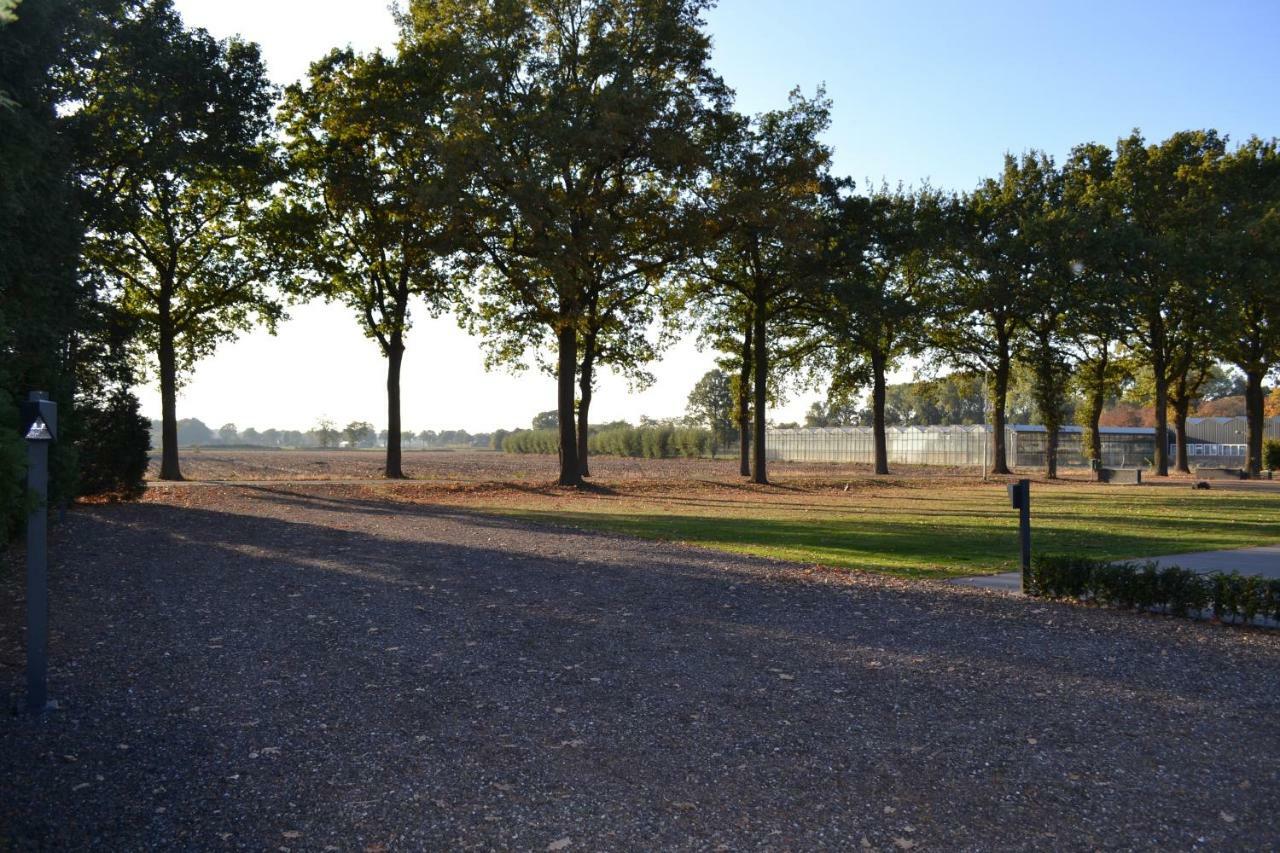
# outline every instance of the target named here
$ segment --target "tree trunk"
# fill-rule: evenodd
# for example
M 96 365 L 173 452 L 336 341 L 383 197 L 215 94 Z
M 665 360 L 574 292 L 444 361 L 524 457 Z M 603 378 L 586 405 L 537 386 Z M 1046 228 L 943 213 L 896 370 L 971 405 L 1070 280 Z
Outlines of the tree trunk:
M 753 351 L 752 342 L 753 325 L 749 318 L 744 333 L 738 389 L 737 409 L 737 420 L 740 444 L 739 450 L 740 476 L 751 477 L 750 461 L 751 457 L 750 446 L 751 437 L 750 422 L 750 401 L 751 363 Z
M 589 334 L 585 339 L 579 379 L 579 391 L 577 437 L 579 474 L 585 478 L 590 476 L 588 459 L 589 451 L 589 409 L 591 404 L 595 353 L 595 334 Z
M 1174 422 L 1176 453 L 1175 458 L 1175 470 L 1184 473 L 1190 473 L 1188 453 L 1186 422 L 1189 414 L 1191 400 L 1188 394 L 1183 393 L 1173 402 L 1174 412 Z
M 575 394 L 575 376 L 577 368 L 577 331 L 570 327 L 558 332 L 558 360 L 557 371 L 560 469 L 559 484 L 566 486 L 580 486 L 584 483 L 579 469 L 576 439 L 574 404 Z
M 882 353 L 876 352 L 872 354 L 873 385 L 872 394 L 874 453 L 875 474 L 880 475 L 889 475 L 885 418 L 886 398 L 886 360 Z
M 1168 454 L 1168 383 L 1166 375 L 1166 365 L 1163 357 L 1154 357 L 1152 365 L 1155 390 L 1154 410 L 1155 428 L 1155 453 L 1154 464 L 1156 476 L 1167 477 L 1169 473 Z
M 1109 353 L 1104 346 L 1104 351 L 1094 365 L 1093 373 L 1090 378 L 1089 401 L 1090 458 L 1097 461 L 1100 466 L 1102 462 L 1102 441 L 1100 433 L 1100 422 L 1103 408 L 1105 404 L 1106 384 L 1106 376 L 1109 360 Z
M 999 475 L 1007 475 L 1011 473 L 1007 460 L 1005 428 L 1006 424 L 1006 408 L 1010 368 L 1010 362 L 1007 341 L 1001 340 L 1002 351 L 999 355 L 992 388 L 992 415 L 991 419 L 992 433 L 991 445 L 993 454 L 991 473 Z
M 1246 369 L 1246 393 L 1247 441 L 1246 470 L 1251 478 L 1258 478 L 1262 472 L 1265 421 L 1265 401 L 1262 384 L 1266 372 L 1255 369 Z
M 1046 463 L 1045 467 L 1046 479 L 1052 480 L 1058 478 L 1058 452 L 1060 443 L 1061 421 L 1056 419 L 1046 419 Z
M 175 332 L 168 318 L 168 308 L 162 308 L 159 326 L 159 350 L 158 355 L 162 402 L 162 455 L 159 479 L 173 481 L 183 480 L 179 464 L 176 405 L 177 372 L 176 363 Z
M 767 394 L 768 357 L 765 314 L 762 306 L 758 305 L 753 309 L 754 365 L 754 395 L 753 466 L 752 481 L 757 484 L 768 484 L 766 458 L 766 418 Z
M 384 477 L 391 479 L 405 479 L 402 466 L 401 427 L 401 370 L 404 351 L 403 335 L 397 332 L 391 335 L 388 350 L 386 354 L 388 363 L 386 383 L 388 412 L 388 431 Z

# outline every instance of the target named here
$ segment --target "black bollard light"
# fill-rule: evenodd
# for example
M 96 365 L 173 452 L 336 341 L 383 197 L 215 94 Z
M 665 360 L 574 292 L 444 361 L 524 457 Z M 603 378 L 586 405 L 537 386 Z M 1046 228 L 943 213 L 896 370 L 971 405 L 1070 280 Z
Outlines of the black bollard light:
M 1022 578 L 1022 586 L 1024 593 L 1030 591 L 1031 557 L 1030 493 L 1030 479 L 1022 479 L 1017 482 L 1007 485 L 1012 507 L 1019 510 L 1020 558 L 1020 563 Z
M 48 609 L 48 562 L 47 543 L 48 495 L 48 451 L 57 434 L 57 406 L 42 392 L 31 392 L 29 399 L 21 404 L 22 430 L 28 449 L 28 491 L 33 498 L 28 518 L 26 543 L 27 583 L 27 685 L 26 710 L 32 713 L 42 713 L 48 706 L 47 683 Z

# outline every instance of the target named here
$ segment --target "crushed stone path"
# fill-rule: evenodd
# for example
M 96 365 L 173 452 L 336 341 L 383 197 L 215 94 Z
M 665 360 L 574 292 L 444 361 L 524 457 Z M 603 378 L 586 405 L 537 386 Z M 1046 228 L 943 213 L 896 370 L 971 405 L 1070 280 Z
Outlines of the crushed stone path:
M 1267 849 L 1280 839 L 1280 636 L 1265 632 L 1036 602 L 950 585 L 835 572 L 603 534 L 550 528 L 449 507 L 418 506 L 284 487 L 175 490 L 136 505 L 75 508 L 55 533 L 51 694 L 62 707 L 42 720 L 0 717 L 0 849 L 691 849 Z M 21 690 L 21 573 L 12 556 L 0 583 L 0 696 Z

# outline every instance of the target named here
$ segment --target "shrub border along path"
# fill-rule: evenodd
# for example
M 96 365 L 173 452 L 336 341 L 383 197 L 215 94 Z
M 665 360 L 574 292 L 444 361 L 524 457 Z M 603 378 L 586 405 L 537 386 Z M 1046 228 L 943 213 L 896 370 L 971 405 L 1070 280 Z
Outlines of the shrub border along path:
M 1161 565 L 1154 561 L 1138 562 L 1115 562 L 1084 557 L 1041 554 L 1034 559 L 1027 594 L 1033 597 L 1079 601 L 1122 609 L 1159 612 L 1182 617 L 1201 618 L 1208 616 L 1226 623 L 1263 625 L 1273 627 L 1280 625 L 1280 579 L 1230 572 L 1200 572 L 1174 565 Z

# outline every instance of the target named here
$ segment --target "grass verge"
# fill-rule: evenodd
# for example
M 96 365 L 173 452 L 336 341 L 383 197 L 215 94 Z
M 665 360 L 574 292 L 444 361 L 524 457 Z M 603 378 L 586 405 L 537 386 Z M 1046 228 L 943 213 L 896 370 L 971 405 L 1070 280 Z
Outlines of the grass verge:
M 848 493 L 741 489 L 695 495 L 595 495 L 542 497 L 528 496 L 476 508 L 535 521 L 626 534 L 642 538 L 685 543 L 730 552 L 918 578 L 944 578 L 1009 571 L 1017 567 L 1016 513 L 1009 508 L 1004 485 L 860 489 Z M 1033 547 L 1036 551 L 1104 559 L 1128 559 L 1280 542 L 1280 495 L 1161 489 L 1042 485 L 1033 488 Z

